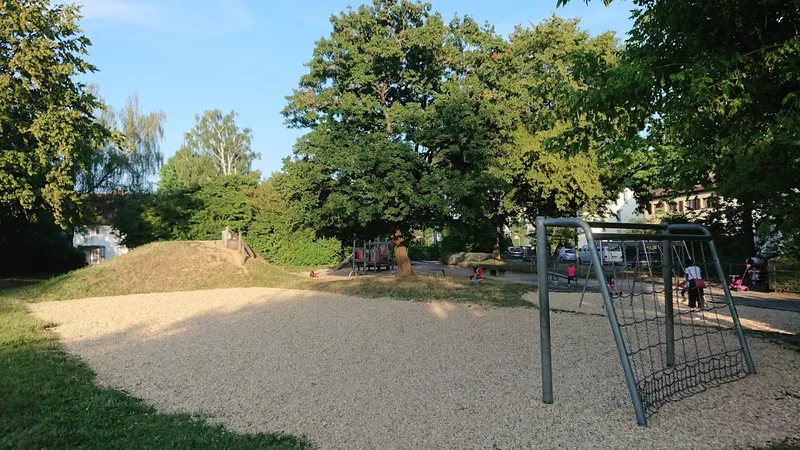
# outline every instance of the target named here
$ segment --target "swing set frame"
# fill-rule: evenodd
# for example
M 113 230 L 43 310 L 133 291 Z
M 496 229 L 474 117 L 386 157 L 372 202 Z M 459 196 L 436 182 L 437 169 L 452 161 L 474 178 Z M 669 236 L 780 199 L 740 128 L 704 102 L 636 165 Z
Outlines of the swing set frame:
M 590 267 L 594 268 L 605 310 L 607 314 L 634 409 L 637 422 L 640 426 L 647 426 L 645 407 L 639 392 L 629 356 L 609 289 L 605 282 L 604 270 L 595 241 L 659 241 L 663 247 L 662 262 L 664 270 L 666 357 L 667 366 L 672 366 L 675 359 L 672 274 L 672 243 L 676 241 L 699 241 L 708 243 L 715 268 L 719 277 L 724 295 L 724 301 L 727 305 L 736 331 L 748 374 L 755 374 L 755 367 L 726 280 L 711 233 L 707 228 L 696 224 L 656 224 L 589 222 L 576 218 L 554 218 L 536 217 L 536 240 L 540 320 L 540 330 L 542 374 L 542 401 L 546 404 L 553 404 L 553 396 L 549 296 L 548 279 L 548 262 L 547 227 L 565 227 L 580 228 L 584 231 L 591 258 Z M 593 233 L 592 227 L 606 229 L 655 231 L 655 234 L 639 233 Z

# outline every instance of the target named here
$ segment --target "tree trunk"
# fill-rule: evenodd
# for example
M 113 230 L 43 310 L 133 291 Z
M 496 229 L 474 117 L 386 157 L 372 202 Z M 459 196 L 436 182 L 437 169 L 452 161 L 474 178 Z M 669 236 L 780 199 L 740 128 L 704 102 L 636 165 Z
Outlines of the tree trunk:
M 393 227 L 392 235 L 391 237 L 394 248 L 395 258 L 397 266 L 397 278 L 406 277 L 411 277 L 415 276 L 410 260 L 402 231 L 399 227 Z
M 753 211 L 752 205 L 748 202 L 744 202 L 742 205 L 742 247 L 748 256 L 755 256 L 756 252 L 754 240 L 754 234 Z

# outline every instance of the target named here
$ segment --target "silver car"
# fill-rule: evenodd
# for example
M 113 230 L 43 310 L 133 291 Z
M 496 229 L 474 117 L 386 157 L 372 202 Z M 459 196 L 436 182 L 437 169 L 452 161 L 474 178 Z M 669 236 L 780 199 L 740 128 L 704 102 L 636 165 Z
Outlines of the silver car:
M 559 253 L 558 262 L 561 263 L 568 261 L 576 261 L 576 253 L 574 249 L 562 248 Z

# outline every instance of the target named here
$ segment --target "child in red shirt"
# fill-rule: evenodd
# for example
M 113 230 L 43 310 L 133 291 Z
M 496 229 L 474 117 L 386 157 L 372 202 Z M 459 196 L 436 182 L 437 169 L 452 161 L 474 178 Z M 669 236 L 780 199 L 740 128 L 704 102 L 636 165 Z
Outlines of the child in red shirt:
M 577 285 L 576 274 L 576 269 L 574 265 L 574 263 L 569 263 L 569 265 L 567 269 L 568 282 L 568 286 L 571 285 L 571 281 L 574 280 L 576 281 L 576 285 Z

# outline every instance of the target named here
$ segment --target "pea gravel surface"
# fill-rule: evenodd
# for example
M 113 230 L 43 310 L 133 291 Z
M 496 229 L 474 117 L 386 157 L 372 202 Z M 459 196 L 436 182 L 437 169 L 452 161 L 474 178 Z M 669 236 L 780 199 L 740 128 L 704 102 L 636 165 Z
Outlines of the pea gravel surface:
M 800 438 L 800 353 L 757 338 L 749 340 L 759 373 L 664 406 L 650 420 L 648 428 L 637 427 L 606 317 L 568 313 L 551 314 L 555 403 L 547 406 L 541 402 L 538 310 L 531 308 L 500 308 L 450 303 L 430 303 L 348 297 L 327 293 L 255 288 L 134 295 L 33 304 L 30 312 L 52 323 L 68 351 L 82 358 L 97 374 L 98 384 L 124 390 L 164 411 L 197 413 L 239 432 L 281 432 L 306 436 L 320 448 L 354 449 L 501 448 L 749 448 L 788 438 Z

